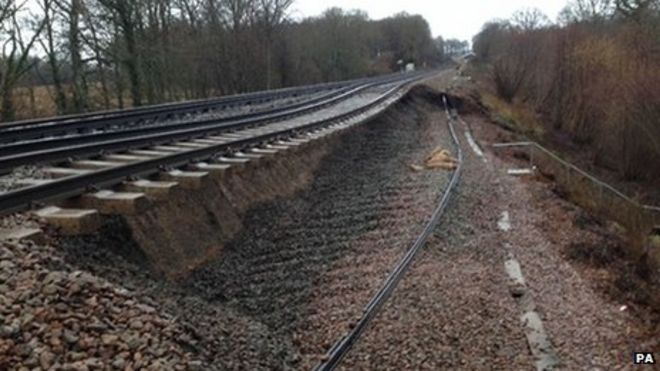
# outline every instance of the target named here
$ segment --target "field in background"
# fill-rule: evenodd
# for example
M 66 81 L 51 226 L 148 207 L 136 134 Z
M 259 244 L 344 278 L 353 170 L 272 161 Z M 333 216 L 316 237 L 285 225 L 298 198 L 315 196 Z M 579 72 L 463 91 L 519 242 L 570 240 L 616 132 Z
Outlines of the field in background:
M 13 98 L 16 109 L 16 120 L 22 120 L 36 118 L 57 116 L 58 114 L 52 86 L 44 85 L 33 87 L 21 87 L 14 90 L 13 94 Z M 106 105 L 102 96 L 102 91 L 100 86 L 91 86 L 89 89 L 89 99 L 90 111 L 104 110 L 121 108 L 119 104 L 118 98 L 114 95 L 109 98 L 109 106 Z M 124 108 L 131 107 L 131 99 L 129 95 L 125 94 L 123 98 L 124 104 Z

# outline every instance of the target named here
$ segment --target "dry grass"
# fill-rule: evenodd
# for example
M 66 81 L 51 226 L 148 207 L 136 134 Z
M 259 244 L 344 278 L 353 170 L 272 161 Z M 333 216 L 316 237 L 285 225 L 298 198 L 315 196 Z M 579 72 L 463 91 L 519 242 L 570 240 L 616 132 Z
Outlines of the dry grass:
M 53 116 L 57 114 L 56 106 L 51 92 L 49 86 L 37 86 L 39 87 L 29 88 L 25 87 L 14 89 L 13 98 L 16 109 L 16 115 L 18 120 L 40 117 L 44 117 Z
M 508 103 L 489 92 L 482 92 L 481 98 L 483 103 L 491 114 L 491 119 L 497 123 L 509 129 L 527 136 L 534 139 L 539 139 L 543 138 L 545 131 L 543 126 L 533 108 L 521 103 Z
M 620 226 L 628 242 L 624 249 L 634 262 L 655 267 L 660 267 L 660 256 L 658 247 L 654 248 L 649 237 L 653 228 L 653 217 L 644 211 L 638 203 L 629 201 L 594 182 L 580 173 L 565 167 L 553 158 L 539 151 L 534 152 L 534 162 L 544 174 L 550 175 L 561 188 L 561 193 L 566 195 L 567 199 L 595 215 L 614 222 Z
M 653 226 L 653 218 L 636 203 L 625 200 L 575 171 L 570 171 L 550 156 L 545 156 L 539 151 L 535 151 L 534 163 L 546 174 L 550 175 L 561 188 L 561 192 L 567 199 L 594 214 L 620 225 L 623 233 L 627 238 L 628 243 L 625 249 L 632 259 L 639 262 L 652 262 L 656 267 L 660 267 L 660 249 L 650 241 L 649 237 Z M 496 95 L 483 65 L 478 65 L 472 68 L 472 73 L 481 77 L 476 80 L 481 81 L 478 96 L 481 105 L 485 107 L 492 121 L 514 132 L 543 144 L 547 125 L 539 116 L 531 104 L 527 105 L 515 100 L 510 104 Z M 616 110 L 616 104 L 611 108 Z
M 57 116 L 58 113 L 55 101 L 54 88 L 50 85 L 42 85 L 31 88 L 27 87 L 21 87 L 14 90 L 13 95 L 13 99 L 16 109 L 16 119 L 20 120 L 43 117 L 48 117 Z M 106 107 L 103 97 L 103 93 L 100 83 L 89 87 L 88 103 L 91 111 L 111 109 L 116 109 L 120 108 L 119 102 L 116 94 L 112 94 L 109 100 L 109 107 Z M 125 108 L 132 106 L 131 100 L 128 95 L 124 95 L 123 99 Z M 64 86 L 65 93 L 70 102 L 72 94 L 70 86 Z

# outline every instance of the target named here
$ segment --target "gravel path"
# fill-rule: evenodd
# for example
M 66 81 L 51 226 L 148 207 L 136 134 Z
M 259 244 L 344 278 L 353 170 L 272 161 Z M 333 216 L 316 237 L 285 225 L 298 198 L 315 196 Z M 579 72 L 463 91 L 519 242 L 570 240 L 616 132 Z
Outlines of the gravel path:
M 503 200 L 499 206 L 511 213 L 512 230 L 503 242 L 511 244 L 511 251 L 521 263 L 528 285 L 534 296 L 539 312 L 543 314 L 544 324 L 566 369 L 632 369 L 630 354 L 643 349 L 660 350 L 660 315 L 651 313 L 644 295 L 652 295 L 658 288 L 648 287 L 627 264 L 623 248 L 626 242 L 607 222 L 596 219 L 579 208 L 557 196 L 555 184 L 531 179 L 518 179 L 501 175 Z M 479 116 L 468 117 L 478 137 L 487 140 L 504 135 L 500 129 L 486 123 Z M 510 159 L 490 156 L 494 167 L 501 170 L 516 166 Z

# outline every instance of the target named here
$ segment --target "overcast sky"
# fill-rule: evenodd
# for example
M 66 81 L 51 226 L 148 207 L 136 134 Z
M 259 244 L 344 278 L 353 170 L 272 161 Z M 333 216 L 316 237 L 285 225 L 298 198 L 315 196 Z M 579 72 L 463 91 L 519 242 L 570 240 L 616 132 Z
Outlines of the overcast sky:
M 335 6 L 345 9 L 358 9 L 366 11 L 372 19 L 380 19 L 404 11 L 413 14 L 420 14 L 429 22 L 434 36 L 442 36 L 446 38 L 457 38 L 463 40 L 469 40 L 477 33 L 485 22 L 495 18 L 507 18 L 516 10 L 527 7 L 536 7 L 540 9 L 552 20 L 556 20 L 558 13 L 566 4 L 568 0 L 294 0 L 292 15 L 297 18 L 318 15 L 328 8 Z

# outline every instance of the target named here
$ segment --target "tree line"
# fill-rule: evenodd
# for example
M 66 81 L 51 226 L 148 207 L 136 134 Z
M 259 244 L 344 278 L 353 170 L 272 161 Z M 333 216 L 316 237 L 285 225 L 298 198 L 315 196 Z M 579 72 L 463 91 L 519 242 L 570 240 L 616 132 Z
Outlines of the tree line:
M 502 100 L 532 107 L 540 116 L 548 132 L 566 134 L 585 151 L 593 152 L 594 163 L 617 170 L 627 179 L 660 179 L 660 0 L 571 0 L 560 14 L 556 24 L 538 10 L 529 9 L 518 12 L 507 20 L 498 20 L 487 23 L 473 41 L 473 48 L 478 61 L 488 66 L 494 89 Z
M 0 121 L 46 114 L 63 114 L 197 98 L 374 75 L 398 70 L 402 64 L 414 63 L 420 66 L 434 66 L 442 61 L 445 47 L 441 38 L 433 39 L 427 22 L 423 17 L 404 13 L 378 21 L 370 20 L 365 12 L 329 9 L 320 16 L 293 21 L 289 15 L 293 0 L 32 0 L 25 1 L 0 0 Z M 40 105 L 52 106 L 52 113 L 39 111 Z

